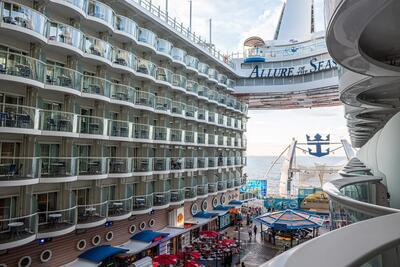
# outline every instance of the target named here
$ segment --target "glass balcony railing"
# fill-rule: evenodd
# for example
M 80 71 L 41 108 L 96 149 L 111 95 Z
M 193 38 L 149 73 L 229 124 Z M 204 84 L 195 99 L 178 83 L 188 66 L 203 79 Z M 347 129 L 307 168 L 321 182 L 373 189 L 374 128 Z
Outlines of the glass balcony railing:
M 79 176 L 102 175 L 107 174 L 107 158 L 103 158 L 97 157 L 98 158 L 92 157 L 79 157 L 77 163 L 78 161 L 78 165 L 77 170 Z
M 170 160 L 170 169 L 173 170 L 180 170 L 184 169 L 184 163 L 185 163 L 183 158 L 179 157 L 172 157 Z
M 217 99 L 217 92 L 214 90 L 209 90 L 208 95 L 208 99 L 211 101 L 216 101 Z
M 205 144 L 206 142 L 206 135 L 203 133 L 198 133 L 197 136 L 197 144 Z
M 227 158 L 225 157 L 220 157 L 222 156 L 218 157 L 218 166 L 220 167 L 227 166 Z
M 132 137 L 138 139 L 150 139 L 150 125 L 140 124 L 133 124 L 132 127 Z
M 152 158 L 148 158 L 142 157 L 144 158 L 135 158 L 133 159 L 134 165 L 134 172 L 149 172 L 153 171 L 153 160 Z
M 145 106 L 149 107 L 154 108 L 155 96 L 155 95 L 149 92 L 137 90 L 135 92 L 135 104 L 138 105 Z
M 109 131 L 108 135 L 114 137 L 123 137 L 128 138 L 129 136 L 129 122 L 125 121 L 109 120 L 109 124 L 108 131 Z
M 108 203 L 108 217 L 116 217 L 125 215 L 130 213 L 132 209 L 132 197 L 129 198 L 117 200 L 109 200 Z
M 86 74 L 83 78 L 83 85 L 82 92 L 85 93 L 102 96 L 109 97 L 110 97 L 110 93 L 111 83 L 107 80 L 102 78 L 91 76 L 87 76 Z
M 172 77 L 172 85 L 178 87 L 180 87 L 186 90 L 187 85 L 187 81 L 186 77 L 183 76 L 178 74 L 173 74 Z
M 4 74 L 14 76 L 35 80 L 40 82 L 44 82 L 44 77 L 45 63 L 34 58 L 26 56 L 21 54 L 4 51 L 0 51 L 0 74 Z
M 43 131 L 69 132 L 72 133 L 74 132 L 74 128 L 73 126 L 74 122 L 75 114 L 66 112 L 59 111 L 41 110 L 39 112 L 39 129 Z
M 232 89 L 236 87 L 236 82 L 235 81 L 231 79 L 227 79 L 227 87 Z
M 110 174 L 114 174 L 131 173 L 132 171 L 132 158 L 107 158 L 108 169 L 108 173 Z
M 188 80 L 187 82 L 187 86 L 186 88 L 187 92 L 190 92 L 196 94 L 198 93 L 199 84 L 196 82 L 192 80 Z
M 228 136 L 226 144 L 228 147 L 232 146 L 232 139 L 229 137 Z
M 39 160 L 39 165 L 40 167 L 38 176 L 41 178 L 51 178 L 76 176 L 77 175 L 75 169 L 76 163 L 76 159 L 74 158 L 52 157 L 41 157 Z
M 10 104 L 0 104 L 0 127 L 6 127 L 24 129 L 34 129 L 34 122 L 36 114 L 36 109 L 32 107 L 22 106 Z
M 126 17 L 119 15 L 115 17 L 115 23 L 114 28 L 119 31 L 120 31 L 128 35 L 132 38 L 136 40 L 137 40 L 138 36 L 138 27 L 136 23 L 132 20 Z
M 114 64 L 120 65 L 126 67 L 128 67 L 133 70 L 137 70 L 138 65 L 138 61 L 136 55 L 128 51 L 120 49 L 114 49 L 112 55 L 112 60 Z
M 155 78 L 157 78 L 156 75 L 156 69 L 157 69 L 155 64 L 148 60 L 147 60 L 140 58 L 139 57 L 138 63 L 137 72 L 145 74 L 151 76 Z
M 192 118 L 196 118 L 196 111 L 197 111 L 195 106 L 190 105 L 186 105 L 185 113 L 186 117 Z
M 227 189 L 229 189 L 233 188 L 234 184 L 235 183 L 231 180 L 227 180 L 226 185 L 227 185 Z
M 31 215 L 23 216 L 19 217 L 5 218 L 0 219 L 0 244 L 2 244 L 19 241 L 36 235 L 37 231 L 37 214 L 33 214 Z
M 185 199 L 192 199 L 197 197 L 197 187 L 186 187 L 185 190 Z
M 208 193 L 213 193 L 217 192 L 217 183 L 208 183 Z
M 123 101 L 131 103 L 135 103 L 135 90 L 131 87 L 121 84 L 112 83 L 111 85 L 110 94 L 110 98 L 114 100 Z
M 220 136 L 220 134 L 217 138 L 217 142 L 218 146 L 223 146 L 224 145 L 224 141 L 223 136 Z
M 180 202 L 184 200 L 185 196 L 185 190 L 183 189 L 171 189 L 170 192 L 170 202 L 173 203 Z
M 79 72 L 72 69 L 67 68 L 55 65 L 52 65 L 48 64 L 47 66 L 46 64 L 45 79 L 45 84 L 50 85 L 64 87 L 73 89 L 79 92 L 81 91 L 82 81 L 82 74 Z
M 162 206 L 166 205 L 170 203 L 171 197 L 170 192 L 155 192 L 157 193 L 153 193 L 153 205 L 156 206 Z
M 205 86 L 199 86 L 198 89 L 198 96 L 199 96 L 203 97 L 208 98 L 208 94 L 209 88 Z
M 155 33 L 147 29 L 139 27 L 138 40 L 138 41 L 149 45 L 155 48 L 157 47 L 157 37 Z
M 213 123 L 215 123 L 216 119 L 216 114 L 213 112 L 208 112 L 208 122 Z
M 171 129 L 170 140 L 172 142 L 183 142 L 183 130 L 177 129 Z
M 217 160 L 219 160 L 215 157 L 209 157 L 208 160 L 208 167 L 211 168 L 217 167 Z
M 218 80 L 218 73 L 215 69 L 209 68 L 208 75 L 210 79 Z
M 185 62 L 185 58 L 187 54 L 188 53 L 184 50 L 176 47 L 173 47 L 171 51 L 171 55 L 174 60 L 179 61 L 183 63 Z
M 84 34 L 79 30 L 73 27 L 66 24 L 63 24 L 55 22 L 50 22 L 49 25 L 48 40 L 51 41 L 57 42 L 69 45 L 80 50 L 83 50 L 83 46 Z
M 226 75 L 222 74 L 218 74 L 217 79 L 218 77 L 218 82 L 221 84 L 226 85 L 227 83 L 227 79 L 228 79 Z
M 185 63 L 188 67 L 193 68 L 197 70 L 198 70 L 199 62 L 198 58 L 188 55 L 186 55 L 185 58 Z
M 197 168 L 205 168 L 209 165 L 207 163 L 207 158 L 203 157 L 198 157 L 197 160 Z
M 199 61 L 198 68 L 198 69 L 200 73 L 206 75 L 207 77 L 209 72 L 209 68 L 210 68 L 208 64 L 200 62 Z
M 215 135 L 213 135 L 209 134 L 208 137 L 208 145 L 215 145 L 215 138 L 216 140 Z
M 107 42 L 97 38 L 90 36 L 86 35 L 84 45 L 85 43 L 85 48 L 84 52 L 88 54 L 100 57 L 111 61 L 112 59 L 112 45 Z
M 3 180 L 8 181 L 20 179 L 21 180 L 39 178 L 39 169 L 40 167 L 38 158 L 18 157 L 0 157 L 0 181 Z
M 100 135 L 104 135 L 104 132 L 106 120 L 103 118 L 90 116 L 78 115 L 78 117 L 79 133 L 83 134 Z
M 194 143 L 195 141 L 195 133 L 191 131 L 185 131 L 185 142 L 188 143 Z
M 93 223 L 104 220 L 107 217 L 108 213 L 108 201 L 104 201 L 106 202 L 94 204 L 80 205 L 77 206 L 78 212 L 78 219 L 77 224 L 84 224 Z
M 182 115 L 184 115 L 184 111 L 186 106 L 184 103 L 175 101 L 172 101 L 172 108 L 171 110 L 173 114 Z
M 15 3 L 11 3 L 2 1 L 2 21 L 9 24 L 14 25 L 31 30 L 43 36 L 47 35 L 46 34 L 47 28 L 47 18 L 41 13 L 31 8 Z
M 206 119 L 206 110 L 204 109 L 198 109 L 197 112 L 197 118 L 198 120 L 205 121 Z
M 132 203 L 133 203 L 132 207 L 132 211 L 139 211 L 148 209 L 152 207 L 153 205 L 153 195 L 151 194 L 149 195 L 133 196 L 132 199 Z
M 155 109 L 159 111 L 168 112 L 170 112 L 172 103 L 171 99 L 165 97 L 157 96 L 155 98 Z
M 38 212 L 37 217 L 38 215 L 38 233 L 44 234 L 58 231 L 62 231 L 76 225 L 77 221 L 77 211 L 76 207 L 72 207 L 72 208 L 61 210 L 52 211 Z
M 173 72 L 170 70 L 165 68 L 159 67 L 157 67 L 157 71 L 156 76 L 157 80 L 166 82 L 171 84 L 172 82 L 172 78 Z
M 166 141 L 168 140 L 168 128 L 164 127 L 153 126 L 153 140 Z
M 89 0 L 88 5 L 88 9 L 87 14 L 103 21 L 111 27 L 113 27 L 114 23 L 114 13 L 113 9 L 106 5 L 98 1 L 94 0 Z
M 166 40 L 158 38 L 157 41 L 157 51 L 165 54 L 170 55 L 172 50 L 173 44 L 170 42 Z
M 227 185 L 226 181 L 218 181 L 217 186 L 218 191 L 222 191 L 227 189 Z
M 184 164 L 185 169 L 193 169 L 197 168 L 197 162 L 196 158 L 192 157 L 186 157 L 184 160 L 184 162 L 185 166 Z
M 171 163 L 171 159 L 169 158 L 159 158 L 155 157 L 157 158 L 153 158 L 153 170 L 156 171 L 168 171 L 170 169 Z
M 198 185 L 197 188 L 197 196 L 203 196 L 207 194 L 208 192 L 208 185 L 206 184 L 204 185 Z
M 240 178 L 236 178 L 235 180 L 234 178 L 234 186 L 237 187 L 241 186 L 241 183 Z

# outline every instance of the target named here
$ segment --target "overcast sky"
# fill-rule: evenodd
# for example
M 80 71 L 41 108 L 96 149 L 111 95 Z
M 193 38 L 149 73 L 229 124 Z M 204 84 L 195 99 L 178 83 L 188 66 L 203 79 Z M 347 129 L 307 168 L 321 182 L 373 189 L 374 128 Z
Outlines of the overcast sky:
M 243 41 L 250 36 L 259 36 L 266 40 L 273 38 L 284 0 L 193 0 L 193 31 L 208 39 L 208 21 L 211 17 L 213 21 L 213 43 L 224 52 L 242 52 Z M 331 134 L 333 140 L 338 141 L 342 138 L 348 139 L 346 124 L 344 117 L 343 107 L 332 107 L 334 108 L 311 109 L 280 111 L 250 111 L 247 132 L 248 147 L 247 155 L 278 155 L 288 145 L 293 136 L 301 142 L 305 140 L 305 134 L 313 135 L 317 133 L 326 134 Z M 189 0 L 169 0 L 169 16 L 175 17 L 185 25 L 189 26 Z M 316 31 L 324 30 L 323 7 L 323 0 L 315 0 Z M 165 10 L 165 0 L 152 0 L 156 4 Z

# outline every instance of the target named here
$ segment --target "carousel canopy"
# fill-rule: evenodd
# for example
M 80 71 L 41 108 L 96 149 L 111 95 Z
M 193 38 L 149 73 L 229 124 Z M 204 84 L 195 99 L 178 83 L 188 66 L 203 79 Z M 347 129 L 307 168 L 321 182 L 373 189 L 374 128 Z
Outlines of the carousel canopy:
M 296 211 L 288 209 L 289 210 L 280 211 L 266 214 L 256 218 L 256 220 L 263 224 L 265 224 L 269 227 L 278 230 L 291 230 L 309 228 L 316 228 L 320 227 L 323 223 L 323 219 L 317 216 L 312 215 L 308 213 L 300 211 Z
M 134 240 L 145 242 L 152 242 L 156 239 L 159 238 L 163 238 L 169 235 L 169 233 L 156 232 L 154 231 L 148 230 L 144 230 L 134 235 L 129 239 Z
M 79 258 L 82 259 L 90 261 L 95 263 L 99 263 L 108 258 L 117 254 L 124 253 L 128 251 L 129 250 L 125 249 L 108 245 L 103 245 L 101 246 L 95 247 L 84 252 L 84 253 L 80 254 Z

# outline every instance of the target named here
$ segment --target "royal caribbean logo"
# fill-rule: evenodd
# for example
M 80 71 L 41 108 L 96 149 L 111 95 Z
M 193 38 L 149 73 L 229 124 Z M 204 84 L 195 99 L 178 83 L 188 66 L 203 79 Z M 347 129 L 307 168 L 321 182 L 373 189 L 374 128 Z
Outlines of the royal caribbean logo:
M 310 147 L 308 150 L 310 155 L 312 155 L 318 157 L 322 157 L 330 154 L 330 148 L 327 148 L 323 153 L 322 148 L 322 146 L 325 145 L 330 145 L 330 135 L 328 134 L 324 140 L 320 134 L 316 134 L 314 137 L 314 139 L 312 141 L 309 135 L 306 135 L 307 141 L 308 146 L 316 146 L 315 151 L 313 151 Z

